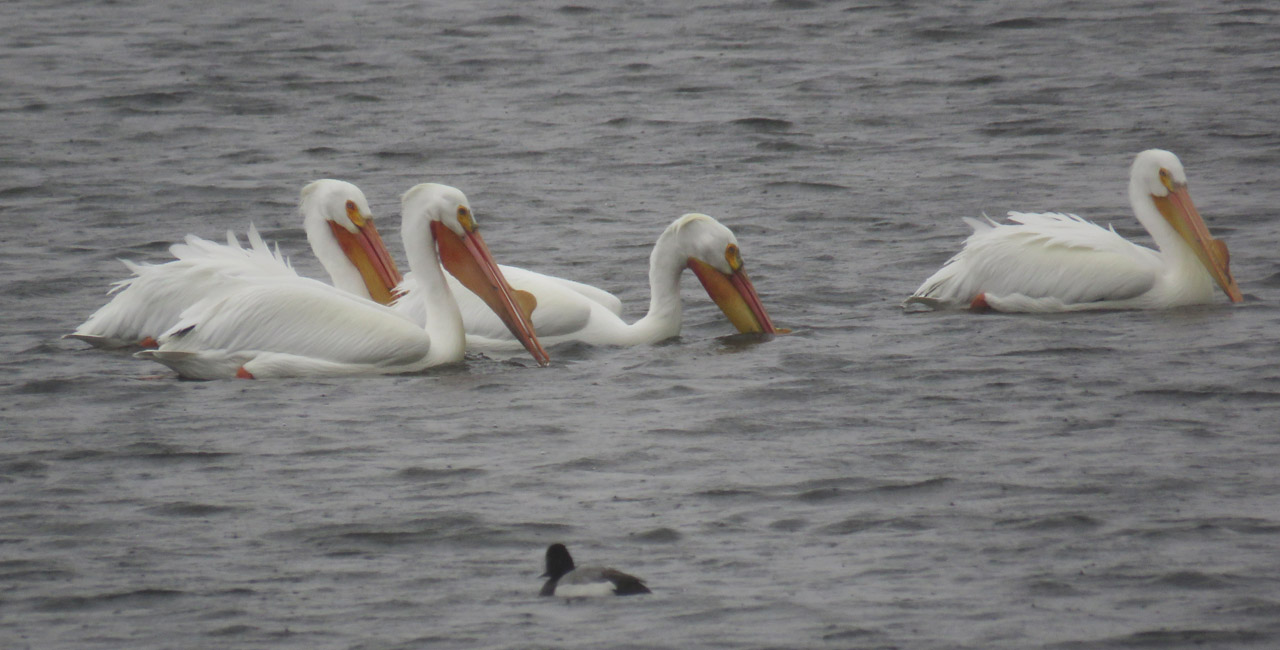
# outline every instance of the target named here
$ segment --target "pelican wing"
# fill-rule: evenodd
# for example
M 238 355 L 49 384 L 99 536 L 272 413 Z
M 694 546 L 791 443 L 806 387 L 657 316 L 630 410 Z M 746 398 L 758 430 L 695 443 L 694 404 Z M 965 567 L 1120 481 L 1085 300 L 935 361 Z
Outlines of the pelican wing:
M 243 248 L 234 234 L 228 231 L 226 245 L 188 235 L 183 242 L 169 247 L 176 260 L 161 264 L 134 263 L 128 260 L 121 260 L 134 276 L 115 282 L 108 294 L 114 297 L 67 337 L 80 339 L 100 347 L 119 347 L 137 344 L 146 337 L 156 338 L 177 322 L 182 312 L 197 300 L 237 288 L 252 278 L 289 278 L 298 276 L 288 261 L 264 242 L 251 225 L 248 234 L 250 249 Z
M 297 273 L 277 247 L 273 248 L 266 243 L 251 223 L 246 235 L 250 248 L 244 248 L 233 231 L 227 231 L 225 244 L 216 243 L 188 233 L 183 243 L 173 244 L 169 250 L 176 260 L 192 265 L 202 265 L 216 269 L 224 274 L 235 277 L 296 277 Z
M 185 375 L 206 378 L 232 376 L 241 364 L 261 377 L 262 370 L 248 364 L 257 358 L 271 362 L 274 375 L 351 373 L 406 366 L 425 359 L 430 343 L 422 328 L 386 307 L 353 296 L 313 279 L 297 279 L 257 283 L 197 302 L 184 312 L 180 321 L 160 338 L 160 349 L 139 354 L 167 364 Z
M 591 318 L 593 303 L 610 311 L 616 315 L 621 313 L 621 302 L 612 294 L 588 285 L 515 267 L 504 267 L 502 272 L 514 289 L 531 293 L 537 302 L 532 314 L 532 322 L 540 337 L 552 337 L 575 333 L 583 329 Z M 449 277 L 450 285 L 459 304 L 469 334 L 498 339 L 512 338 L 496 316 L 477 298 Z
M 558 277 L 545 275 L 515 267 L 509 267 L 511 273 L 508 273 L 508 267 L 504 267 L 504 274 L 515 288 L 521 288 L 521 283 L 528 284 L 532 283 L 533 276 L 558 284 L 562 287 L 575 292 L 599 304 L 615 315 L 622 316 L 622 305 L 621 300 L 611 293 L 587 284 Z M 526 275 L 530 277 L 528 283 L 523 280 Z
M 1160 266 L 1156 251 L 1133 244 L 1112 231 L 1070 214 L 1010 212 L 1007 218 L 1019 225 L 965 219 L 975 230 L 966 241 L 963 249 L 920 286 L 909 301 L 964 306 L 978 294 L 996 298 L 1014 296 L 1024 299 L 1026 310 L 1033 310 L 1034 301 L 1048 301 L 1057 306 L 1122 300 L 1143 294 L 1154 286 Z
M 532 294 L 538 303 L 531 314 L 532 322 L 539 338 L 565 335 L 580 331 L 586 326 L 591 317 L 593 303 L 616 314 L 621 312 L 621 302 L 611 294 L 591 286 L 518 268 L 499 265 L 503 274 L 514 289 Z M 480 339 L 516 342 L 509 330 L 498 316 L 478 297 L 467 289 L 451 275 L 446 274 L 446 279 L 456 301 L 468 336 Z M 400 296 L 394 304 L 395 309 L 417 323 L 425 323 L 426 313 L 425 294 L 419 289 L 418 281 L 411 272 L 396 290 Z

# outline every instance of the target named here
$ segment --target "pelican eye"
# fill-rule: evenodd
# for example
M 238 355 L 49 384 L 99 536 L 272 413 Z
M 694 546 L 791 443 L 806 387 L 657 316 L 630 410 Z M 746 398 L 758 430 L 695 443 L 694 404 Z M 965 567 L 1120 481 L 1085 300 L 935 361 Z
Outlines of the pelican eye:
M 1172 175 L 1166 168 L 1161 168 L 1159 171 L 1159 177 L 1161 182 L 1164 187 L 1171 191 L 1173 190 L 1176 183 L 1173 179 Z
M 742 269 L 743 264 L 739 250 L 736 244 L 731 243 L 726 246 L 725 253 L 725 258 L 732 271 L 736 272 Z
M 473 217 L 469 209 L 465 206 L 459 206 L 457 210 L 457 218 L 459 223 L 464 230 L 469 233 L 475 231 L 477 227 Z
M 359 227 L 363 225 L 364 220 L 355 202 L 351 200 L 347 200 L 345 206 L 345 210 L 348 218 L 355 226 Z

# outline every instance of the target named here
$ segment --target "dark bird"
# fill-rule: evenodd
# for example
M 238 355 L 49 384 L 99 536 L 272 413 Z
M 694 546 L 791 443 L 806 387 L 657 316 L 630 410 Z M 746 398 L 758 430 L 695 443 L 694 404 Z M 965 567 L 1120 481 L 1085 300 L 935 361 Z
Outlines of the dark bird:
M 558 596 L 570 598 L 605 596 L 622 596 L 651 593 L 642 580 L 636 577 L 611 568 L 599 567 L 575 567 L 574 561 L 564 545 L 558 543 L 549 546 L 546 552 L 546 571 L 541 577 L 548 578 L 540 592 L 540 596 Z

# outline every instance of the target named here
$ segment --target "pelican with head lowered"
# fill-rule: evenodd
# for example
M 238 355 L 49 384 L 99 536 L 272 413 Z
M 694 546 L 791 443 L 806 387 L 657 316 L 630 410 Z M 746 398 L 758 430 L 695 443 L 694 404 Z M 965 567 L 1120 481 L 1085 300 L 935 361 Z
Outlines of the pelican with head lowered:
M 651 294 L 648 314 L 631 325 L 621 319 L 621 302 L 611 294 L 593 286 L 504 265 L 503 271 L 516 290 L 529 294 L 533 323 L 545 345 L 570 342 L 600 345 L 628 346 L 659 342 L 679 335 L 682 322 L 680 279 L 685 268 L 692 270 L 709 294 L 739 332 L 772 334 L 786 332 L 774 326 L 745 270 L 737 239 L 729 229 L 706 214 L 687 214 L 675 220 L 659 237 L 650 256 L 649 278 Z M 509 350 L 518 345 L 501 322 L 488 313 L 477 298 L 455 288 L 467 332 L 469 348 L 480 350 Z M 418 321 L 422 311 L 417 282 L 412 274 L 407 276 L 394 307 Z
M 974 231 L 960 251 L 904 301 L 904 306 L 954 307 L 1016 312 L 1054 312 L 1099 309 L 1159 309 L 1212 302 L 1215 282 L 1234 303 L 1244 299 L 1230 271 L 1226 244 L 1213 238 L 1188 193 L 1186 173 L 1177 157 L 1168 151 L 1153 149 L 1138 154 L 1130 170 L 1129 197 L 1135 215 L 1152 237 L 1159 251 L 1133 244 L 1113 232 L 1070 214 L 1009 212 L 1010 225 L 966 219 Z
M 402 197 L 402 235 L 411 270 L 420 278 L 425 320 L 418 324 L 391 309 L 318 282 L 299 279 L 260 284 L 203 300 L 184 312 L 181 321 L 161 337 L 159 349 L 141 351 L 135 356 L 163 363 L 188 378 L 313 376 L 405 373 L 462 360 L 465 348 L 465 333 L 457 306 L 445 280 L 441 264 L 495 311 L 520 343 L 544 366 L 549 360 L 515 295 L 488 251 L 465 195 L 455 188 L 431 183 L 415 186 Z

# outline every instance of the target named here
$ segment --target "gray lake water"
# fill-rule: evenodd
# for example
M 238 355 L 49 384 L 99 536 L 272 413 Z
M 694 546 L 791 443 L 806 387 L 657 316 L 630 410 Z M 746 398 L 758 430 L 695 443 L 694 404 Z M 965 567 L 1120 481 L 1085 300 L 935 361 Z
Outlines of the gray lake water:
M 0 224 L 0 648 L 1273 648 L 1280 644 L 1280 221 L 1280 9 L 1272 2 L 817 2 L 359 2 L 222 3 L 49 1 L 0 3 Z M 420 375 L 322 380 L 185 382 L 160 366 L 58 339 L 105 302 L 108 284 L 126 274 L 117 257 L 156 262 L 187 232 L 214 238 L 254 223 L 308 274 L 319 275 L 295 213 L 298 189 L 317 177 L 345 178 L 364 188 L 398 257 L 398 194 L 424 180 L 465 190 L 499 261 L 594 283 L 620 295 L 632 320 L 647 306 L 646 263 L 655 236 L 683 212 L 708 212 L 737 232 L 749 271 L 775 321 L 795 333 L 766 340 L 737 337 L 690 276 L 685 279 L 686 326 L 679 340 L 632 349 L 555 347 L 550 369 L 523 358 L 480 357 Z M 1124 194 L 1131 157 L 1152 146 L 1177 152 L 1213 234 L 1227 241 L 1246 302 L 1171 311 L 1028 316 L 902 313 L 896 305 L 958 248 L 968 230 L 959 217 L 1019 210 L 1070 210 L 1147 244 Z M 568 604 L 538 597 L 543 549 L 558 540 L 582 562 L 611 564 L 647 579 L 652 596 Z

